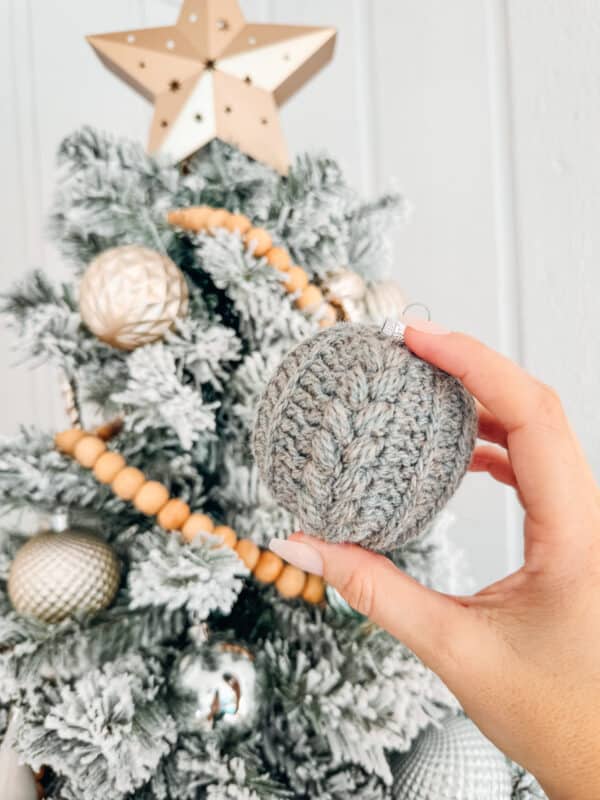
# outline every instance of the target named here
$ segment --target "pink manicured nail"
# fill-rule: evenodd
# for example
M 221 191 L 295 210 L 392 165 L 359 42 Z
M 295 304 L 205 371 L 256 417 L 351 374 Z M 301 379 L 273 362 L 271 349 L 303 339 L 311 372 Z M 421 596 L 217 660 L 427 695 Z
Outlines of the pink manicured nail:
M 291 564 L 309 573 L 321 576 L 323 573 L 323 562 L 321 556 L 317 550 L 307 544 L 279 539 L 271 539 L 269 547 L 272 551 Z
M 442 326 L 432 321 L 419 318 L 411 319 L 404 319 L 404 323 L 407 328 L 411 328 L 420 332 L 438 335 L 451 333 L 450 331 Z

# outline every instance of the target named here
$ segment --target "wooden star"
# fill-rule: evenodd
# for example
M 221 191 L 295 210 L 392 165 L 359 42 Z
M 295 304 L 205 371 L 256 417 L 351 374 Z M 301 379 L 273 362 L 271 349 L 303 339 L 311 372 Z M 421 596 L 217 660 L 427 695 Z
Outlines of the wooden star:
M 175 161 L 183 160 L 215 138 L 230 142 L 252 157 L 269 164 L 282 173 L 287 173 L 289 162 L 277 108 L 303 85 L 332 58 L 337 33 L 333 28 L 246 23 L 236 0 L 184 0 L 178 20 L 174 26 L 88 36 L 88 40 L 101 59 L 111 70 L 154 103 L 154 114 L 147 147 L 151 153 L 166 154 Z

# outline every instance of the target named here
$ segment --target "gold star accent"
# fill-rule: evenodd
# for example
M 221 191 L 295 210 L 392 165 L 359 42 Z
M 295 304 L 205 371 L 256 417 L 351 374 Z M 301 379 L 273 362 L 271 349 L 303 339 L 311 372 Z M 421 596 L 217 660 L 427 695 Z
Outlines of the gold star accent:
M 285 174 L 290 164 L 277 109 L 332 58 L 337 33 L 333 28 L 246 23 L 237 0 L 184 0 L 178 20 L 174 26 L 89 36 L 88 40 L 101 59 L 111 70 L 154 103 L 154 116 L 150 131 L 148 148 L 151 153 L 167 154 L 174 162 L 183 160 L 215 138 L 234 143 L 244 152 Z

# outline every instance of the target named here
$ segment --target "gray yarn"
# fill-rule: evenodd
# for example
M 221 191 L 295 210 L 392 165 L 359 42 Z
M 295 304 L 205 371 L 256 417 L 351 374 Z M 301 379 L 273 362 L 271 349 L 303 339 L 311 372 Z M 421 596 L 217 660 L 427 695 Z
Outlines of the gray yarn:
M 253 435 L 253 450 L 260 473 L 276 500 L 296 515 L 303 530 L 333 542 L 353 542 L 386 552 L 418 535 L 453 494 L 467 468 L 476 439 L 477 418 L 474 400 L 457 379 L 413 355 L 399 339 L 384 335 L 374 326 L 342 323 L 321 331 L 292 350 L 281 363 L 259 402 Z
M 513 782 L 510 762 L 477 728 L 469 719 L 461 717 L 447 719 L 441 728 L 431 726 L 422 732 L 409 752 L 391 757 L 390 764 L 394 779 L 392 794 L 395 800 L 511 800 Z

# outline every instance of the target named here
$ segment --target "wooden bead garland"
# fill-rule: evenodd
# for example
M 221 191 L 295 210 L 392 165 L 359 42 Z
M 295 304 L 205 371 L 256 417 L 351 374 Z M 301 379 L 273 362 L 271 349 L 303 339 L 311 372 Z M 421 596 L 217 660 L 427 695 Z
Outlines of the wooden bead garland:
M 156 515 L 158 524 L 165 529 L 180 531 L 183 539 L 189 543 L 198 535 L 209 534 L 221 537 L 222 545 L 234 549 L 241 560 L 260 582 L 274 585 L 282 596 L 289 599 L 300 597 L 315 605 L 324 601 L 325 585 L 321 577 L 306 573 L 299 569 L 283 562 L 281 558 L 269 550 L 262 550 L 252 539 L 238 539 L 235 531 L 227 525 L 215 525 L 210 516 L 199 512 L 192 513 L 188 504 L 179 498 L 171 498 L 166 487 L 158 481 L 147 480 L 143 472 L 137 468 L 126 465 L 125 459 L 118 453 L 106 449 L 105 437 L 99 435 L 100 429 L 91 433 L 75 428 L 57 433 L 54 440 L 56 448 L 61 452 L 72 457 L 82 465 L 93 470 L 93 474 L 101 483 L 110 484 L 114 493 L 123 500 L 132 501 L 135 507 L 148 516 Z M 118 426 L 112 426 L 115 433 Z
M 254 227 L 245 215 L 232 213 L 222 208 L 213 208 L 209 206 L 193 206 L 173 210 L 168 213 L 167 218 L 168 222 L 183 229 L 196 232 L 204 231 L 209 233 L 216 228 L 221 227 L 231 231 L 239 231 L 247 248 L 257 257 L 264 257 L 269 264 L 285 275 L 284 287 L 287 293 L 296 295 L 295 304 L 300 310 L 317 315 L 320 327 L 328 327 L 334 324 L 338 319 L 336 308 L 325 300 L 321 291 L 316 285 L 310 283 L 306 271 L 299 266 L 293 265 L 290 255 L 284 247 L 273 246 L 270 234 L 264 228 Z

